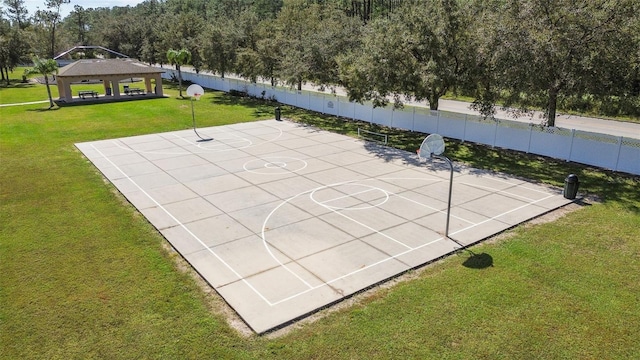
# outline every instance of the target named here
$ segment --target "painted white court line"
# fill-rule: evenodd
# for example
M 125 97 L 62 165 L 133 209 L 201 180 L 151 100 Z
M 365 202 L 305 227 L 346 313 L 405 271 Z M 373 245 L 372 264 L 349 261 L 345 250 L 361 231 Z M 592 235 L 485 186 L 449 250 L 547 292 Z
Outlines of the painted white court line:
M 417 180 L 433 182 L 447 181 L 443 179 L 415 178 L 373 178 L 347 181 L 323 186 L 303 192 L 283 201 L 270 212 L 264 220 L 261 232 L 264 247 L 270 256 L 280 267 L 285 269 L 305 285 L 307 289 L 276 301 L 269 300 L 218 254 L 157 201 L 95 146 L 91 144 L 92 148 L 118 171 L 130 182 L 183 229 L 190 236 L 212 255 L 263 301 L 270 306 L 275 306 L 299 297 L 310 292 L 332 284 L 392 260 L 445 239 L 441 237 L 427 242 L 416 247 L 412 247 L 341 212 L 350 209 L 333 207 L 330 204 L 341 200 L 374 191 L 382 191 L 385 195 L 383 202 L 374 206 L 380 206 L 388 201 L 390 194 L 418 205 L 442 213 L 446 212 L 372 185 L 359 184 L 359 183 L 374 180 Z M 272 251 L 265 233 L 268 221 L 278 209 L 303 195 L 308 195 L 314 203 L 363 227 L 402 246 L 407 249 L 397 254 L 392 255 L 353 271 L 314 286 L 305 280 L 293 270 L 279 260 Z M 473 228 L 552 197 L 553 195 L 534 189 L 528 189 L 549 195 L 541 199 L 536 200 L 490 187 L 463 182 L 463 184 L 475 187 L 488 189 L 495 193 L 505 193 L 531 201 L 528 203 L 477 223 L 455 216 L 453 216 L 471 225 L 452 233 L 454 235 Z M 317 200 L 314 196 L 317 191 L 340 185 L 355 185 L 367 187 L 366 189 L 323 201 Z M 206 153 L 219 150 L 201 146 L 177 135 L 171 134 L 177 138 L 206 152 L 187 152 L 179 154 L 191 154 Z M 161 154 L 164 152 L 152 151 L 137 151 L 123 143 L 119 144 L 115 139 L 113 143 L 118 147 L 131 152 Z M 276 161 L 266 162 L 265 167 L 269 168 L 267 164 L 280 164 L 280 166 L 272 167 L 291 171 L 288 167 L 288 162 Z M 283 133 L 281 129 L 273 128 L 279 130 L 279 135 L 272 139 L 262 142 L 267 143 L 277 140 Z M 229 144 L 244 143 L 246 139 L 233 135 L 241 141 L 230 141 Z M 237 150 L 249 147 L 249 146 L 223 150 Z M 505 181 L 490 179 L 512 185 L 519 186 Z M 250 172 L 245 162 L 244 169 Z M 255 147 L 263 143 L 254 144 L 250 143 Z M 265 161 L 270 158 L 259 159 Z M 305 169 L 307 163 L 303 161 Z M 300 160 L 295 158 L 289 159 Z
M 476 224 L 470 226 L 466 228 L 461 229 L 450 234 L 450 235 L 454 235 L 470 229 L 488 222 L 491 221 L 498 219 L 498 218 L 513 212 L 535 204 L 536 203 L 540 202 L 555 196 L 555 195 L 552 194 L 545 197 L 520 206 L 490 218 L 482 221 Z
M 531 191 L 538 192 L 542 194 L 548 194 L 548 192 L 538 189 L 531 188 L 525 185 L 521 184 L 514 184 L 510 182 L 503 180 L 495 178 L 488 178 L 488 180 L 490 180 L 507 184 L 514 185 L 518 186 Z
M 311 194 L 317 190 L 339 185 L 355 183 L 362 180 L 354 180 L 344 182 L 326 185 L 300 193 L 290 198 L 285 200 L 273 209 L 266 217 L 262 229 L 261 234 L 264 246 L 266 250 L 279 265 L 301 281 L 308 289 L 272 303 L 268 302 L 269 306 L 274 306 L 283 302 L 293 299 L 311 291 L 331 284 L 342 279 L 349 277 L 383 263 L 394 259 L 444 239 L 443 236 L 439 238 L 416 247 L 412 247 L 384 233 L 358 221 L 330 207 L 324 205 L 323 203 L 311 198 L 313 202 L 328 209 L 334 213 L 344 217 L 361 226 L 408 249 L 398 254 L 393 255 L 374 263 L 370 264 L 359 269 L 345 274 L 337 278 L 325 282 L 316 286 L 310 284 L 285 264 L 278 260 L 271 250 L 265 233 L 267 228 L 267 224 L 269 220 L 278 209 L 305 194 Z M 375 177 L 367 180 L 377 180 Z M 334 199 L 328 200 L 333 201 Z
M 441 237 L 430 242 L 424 244 L 418 247 L 404 251 L 400 253 L 383 259 L 354 271 L 346 274 L 301 292 L 282 299 L 272 304 L 274 306 L 296 298 L 309 292 L 318 289 L 322 287 L 328 286 L 336 282 L 382 264 L 388 261 L 396 259 L 401 256 L 405 255 L 411 252 L 435 243 L 444 239 L 445 238 Z
M 181 155 L 202 154 L 206 154 L 214 152 L 218 152 L 238 150 L 258 146 L 278 140 L 283 134 L 283 130 L 272 126 L 264 125 L 266 127 L 273 129 L 277 131 L 273 138 L 266 140 L 262 140 L 262 142 L 255 143 L 249 139 L 239 137 L 231 131 L 221 131 L 220 134 L 225 133 L 240 139 L 237 143 L 244 142 L 249 142 L 249 144 L 241 147 L 235 147 L 229 144 L 234 144 L 234 142 L 222 142 L 222 146 L 228 146 L 228 148 L 215 148 L 205 146 L 201 143 L 193 142 L 184 137 L 174 134 L 169 134 L 172 136 L 198 148 L 204 151 L 176 151 L 136 150 L 130 147 L 121 140 L 111 140 L 118 148 L 131 152 L 142 154 L 171 155 Z M 216 146 L 227 138 L 214 138 L 219 143 L 208 143 L 206 144 Z M 171 141 L 163 137 L 160 137 L 161 140 Z M 204 134 L 213 137 L 213 135 L 202 133 Z M 119 142 L 118 141 L 122 142 L 122 146 Z
M 408 249 L 413 249 L 412 247 L 406 244 L 371 227 L 367 225 L 340 212 L 340 211 L 345 209 L 338 209 L 325 205 L 324 202 L 320 202 L 316 200 L 311 197 L 311 200 L 336 214 L 340 215 L 347 219 L 348 219 L 357 224 L 394 242 Z M 331 202 L 335 199 L 331 199 L 326 202 Z M 386 193 L 387 192 L 381 189 L 380 190 Z M 388 193 L 386 198 L 388 201 Z M 333 185 L 328 185 L 331 186 Z
M 349 183 L 349 185 L 358 185 L 369 188 L 364 190 L 348 194 L 323 201 L 317 200 L 315 197 L 315 193 L 319 190 L 325 189 L 331 187 L 335 187 L 334 184 L 321 187 L 314 189 L 310 196 L 313 201 L 319 205 L 331 210 L 343 210 L 348 211 L 359 210 L 363 210 L 381 206 L 389 200 L 389 192 L 381 188 L 362 184 L 354 183 Z M 354 198 L 355 196 L 363 194 L 377 190 L 385 195 L 385 197 L 380 203 L 366 206 L 348 207 L 340 207 L 328 205 L 327 204 L 332 202 L 336 202 L 343 199 L 350 198 Z
M 48 100 L 40 100 L 42 101 L 37 101 L 18 103 L 4 104 L 0 104 L 0 107 L 7 107 L 14 106 L 29 105 L 36 104 L 47 103 L 50 101 Z
M 374 263 L 368 265 L 316 286 L 312 286 L 299 276 L 292 270 L 276 258 L 270 250 L 268 242 L 265 236 L 265 230 L 267 222 L 277 209 L 294 199 L 302 195 L 324 188 L 336 185 L 337 184 L 331 184 L 323 186 L 310 191 L 306 191 L 286 200 L 275 208 L 267 217 L 263 225 L 262 235 L 264 246 L 274 259 L 282 267 L 304 283 L 308 289 L 279 300 L 275 302 L 269 302 L 269 305 L 274 306 L 279 304 L 296 298 L 309 292 L 331 284 L 391 260 L 399 258 L 399 257 L 445 239 L 441 237 L 416 247 L 409 246 L 389 236 L 338 211 L 323 205 L 324 203 L 311 199 L 316 203 L 339 215 L 344 217 L 359 225 L 364 227 L 403 246 L 408 249 L 398 254 L 393 255 Z M 454 235 L 468 230 L 491 221 L 493 221 L 503 216 L 555 196 L 552 194 L 546 197 L 536 200 L 507 211 L 485 220 L 475 223 L 462 219 L 472 225 L 449 234 Z M 421 205 L 419 202 L 411 201 L 417 204 Z M 498 193 L 498 188 L 493 190 Z M 354 182 L 363 180 L 354 180 Z M 399 177 L 395 179 L 401 180 Z M 374 178 L 368 180 L 374 180 Z M 333 201 L 334 199 L 328 200 Z M 392 194 L 398 196 L 397 194 Z
M 493 190 L 494 193 L 498 193 L 505 194 L 522 199 L 528 201 L 536 201 L 536 199 L 534 199 L 521 195 L 509 192 L 510 191 L 504 190 L 498 190 L 494 188 L 492 188 L 488 186 L 479 185 L 466 182 L 460 182 L 460 184 L 462 184 L 481 189 L 486 189 Z M 512 186 L 519 187 L 521 187 L 520 186 L 516 184 L 512 184 Z M 527 190 L 531 190 L 533 189 L 529 189 Z
M 410 198 L 392 192 L 388 192 L 391 194 L 402 199 L 413 203 L 422 207 L 430 209 L 442 214 L 446 214 L 446 211 L 416 201 Z M 378 178 L 381 180 L 420 180 L 436 182 L 443 182 L 449 180 L 439 179 L 440 178 L 434 179 L 410 178 L 403 179 L 401 178 Z M 459 220 L 472 224 L 474 224 L 474 222 L 455 215 L 450 213 L 450 216 Z
M 201 131 L 203 135 L 213 138 L 214 142 L 208 143 L 202 143 L 194 142 L 184 137 L 180 136 L 176 134 L 171 134 L 175 137 L 183 141 L 188 144 L 210 152 L 215 150 L 215 152 L 229 151 L 241 149 L 250 147 L 254 144 L 250 139 L 244 138 L 233 139 L 210 135 L 205 133 Z M 236 146 L 236 144 L 244 144 L 241 146 Z M 206 144 L 207 146 L 203 146 Z
M 212 255 L 228 269 L 241 281 L 259 296 L 265 302 L 269 303 L 269 301 L 256 289 L 242 276 L 236 271 L 215 252 L 209 247 L 196 235 L 192 232 L 180 221 L 163 206 L 157 201 L 123 171 L 97 148 L 92 143 L 91 145 L 94 150 L 113 166 L 130 182 L 147 197 L 159 208 L 163 211 L 183 229 L 207 250 Z
M 248 161 L 243 164 L 243 169 L 248 172 L 256 174 L 267 175 L 278 175 L 297 172 L 305 169 L 309 165 L 306 161 L 298 158 L 285 156 L 269 156 L 266 157 L 255 159 Z M 293 160 L 293 162 L 301 162 L 297 167 L 289 166 L 289 162 L 283 161 L 277 161 L 280 160 L 287 160 L 285 159 Z M 255 169 L 250 167 L 254 163 L 260 164 L 261 162 L 263 166 Z M 260 171 L 256 169 L 263 169 L 261 168 L 274 169 L 283 171 Z M 278 164 L 274 166 L 270 166 L 270 165 Z

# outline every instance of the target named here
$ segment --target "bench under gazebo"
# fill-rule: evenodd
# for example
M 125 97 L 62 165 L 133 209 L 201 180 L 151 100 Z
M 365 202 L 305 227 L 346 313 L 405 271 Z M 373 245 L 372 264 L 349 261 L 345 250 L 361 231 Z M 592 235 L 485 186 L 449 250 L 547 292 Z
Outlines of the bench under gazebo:
M 90 100 L 97 101 L 112 101 L 163 97 L 162 79 L 161 74 L 165 72 L 160 69 L 148 66 L 132 59 L 82 59 L 65 66 L 60 69 L 56 79 L 59 92 L 59 102 L 70 104 Z M 82 86 L 101 82 L 104 90 L 100 92 Z M 145 85 L 133 86 L 136 81 L 143 81 Z

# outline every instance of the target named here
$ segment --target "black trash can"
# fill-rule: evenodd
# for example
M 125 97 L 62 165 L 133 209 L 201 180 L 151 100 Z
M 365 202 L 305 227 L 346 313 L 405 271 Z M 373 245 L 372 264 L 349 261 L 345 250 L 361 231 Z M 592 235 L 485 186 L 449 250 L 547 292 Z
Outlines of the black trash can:
M 275 110 L 275 118 L 277 121 L 281 121 L 281 111 L 280 107 L 276 107 Z
M 574 174 L 569 174 L 565 179 L 565 183 L 563 195 L 566 199 L 570 199 L 572 200 L 576 198 L 577 193 L 579 185 L 579 181 L 577 176 Z
M 111 89 L 112 88 L 108 87 L 106 89 L 106 94 L 107 96 L 111 96 Z

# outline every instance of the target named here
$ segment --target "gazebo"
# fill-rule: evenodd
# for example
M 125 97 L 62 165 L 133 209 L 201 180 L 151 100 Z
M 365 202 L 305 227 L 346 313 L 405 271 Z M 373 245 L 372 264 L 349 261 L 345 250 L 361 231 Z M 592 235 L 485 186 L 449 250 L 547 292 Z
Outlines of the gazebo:
M 161 75 L 164 71 L 130 59 L 83 59 L 62 67 L 56 77 L 60 100 L 66 103 L 71 103 L 88 97 L 103 100 L 124 100 L 127 96 L 142 97 L 163 97 L 163 92 Z M 102 83 L 104 88 L 103 94 L 94 91 L 84 90 L 77 90 L 77 98 L 73 97 L 72 85 L 93 83 L 97 81 Z M 134 79 L 144 79 L 144 88 L 131 87 L 123 84 L 121 89 L 121 82 L 125 83 L 129 78 L 132 84 Z

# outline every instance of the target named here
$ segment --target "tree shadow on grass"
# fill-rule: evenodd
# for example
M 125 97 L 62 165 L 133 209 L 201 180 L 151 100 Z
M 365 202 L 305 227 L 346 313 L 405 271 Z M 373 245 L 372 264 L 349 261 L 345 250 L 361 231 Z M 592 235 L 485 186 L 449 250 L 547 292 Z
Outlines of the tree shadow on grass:
M 28 89 L 36 87 L 38 84 L 31 83 L 29 82 L 25 83 L 21 82 L 12 82 L 8 85 L 7 86 L 6 81 L 2 81 L 1 83 L 0 81 L 0 90 L 7 89 Z
M 617 172 L 543 156 L 450 139 L 445 139 L 446 149 L 444 154 L 454 162 L 454 168 L 459 170 L 460 166 L 469 167 L 470 173 L 482 174 L 488 171 L 498 174 L 502 173 L 511 176 L 557 187 L 563 187 L 565 178 L 570 174 L 576 174 L 579 179 L 578 198 L 595 196 L 603 202 L 612 201 L 617 203 L 628 210 L 640 215 L 640 176 Z M 370 131 L 385 133 L 388 137 L 388 146 L 383 146 L 374 142 L 365 146 L 369 151 L 386 161 L 399 160 L 408 164 L 420 164 L 415 152 L 428 134 L 390 128 L 380 125 L 292 108 L 286 110 L 294 120 L 326 130 L 356 137 L 358 127 Z M 433 163 L 424 165 L 440 169 L 442 164 Z
M 472 174 L 490 171 L 497 174 L 502 173 L 535 182 L 562 188 L 566 175 L 577 174 L 580 182 L 578 196 L 596 196 L 604 202 L 609 201 L 617 202 L 630 211 L 640 214 L 640 176 L 620 173 L 542 156 L 450 139 L 446 139 L 445 155 L 455 163 L 453 168 L 458 168 L 462 165 L 467 166 Z M 365 144 L 366 148 L 378 157 L 388 161 L 399 160 L 406 164 L 430 166 L 437 170 L 443 169 L 444 164 L 433 162 L 422 163 L 414 154 L 428 134 L 390 128 L 376 124 L 318 113 L 264 100 L 238 96 L 218 92 L 209 102 L 219 105 L 236 105 L 254 108 L 256 117 L 274 114 L 276 105 L 281 108 L 283 117 L 298 122 L 336 133 L 357 137 L 358 128 L 369 131 L 383 133 L 388 136 L 388 146 L 383 146 L 374 142 Z
M 272 102 L 267 100 L 254 98 L 250 97 L 236 96 L 216 91 L 213 97 L 207 99 L 210 104 L 226 106 L 240 106 L 252 109 L 254 117 L 262 117 L 273 116 L 275 119 L 275 108 L 281 105 L 276 102 Z
M 565 179 L 569 174 L 577 174 L 579 181 L 578 197 L 596 196 L 603 202 L 614 201 L 631 211 L 640 214 L 640 191 L 636 190 L 640 187 L 640 176 L 617 172 L 532 154 L 528 154 L 506 149 L 492 148 L 488 146 L 452 141 L 449 148 L 455 161 L 463 162 L 477 169 L 503 173 L 540 183 L 563 187 Z

